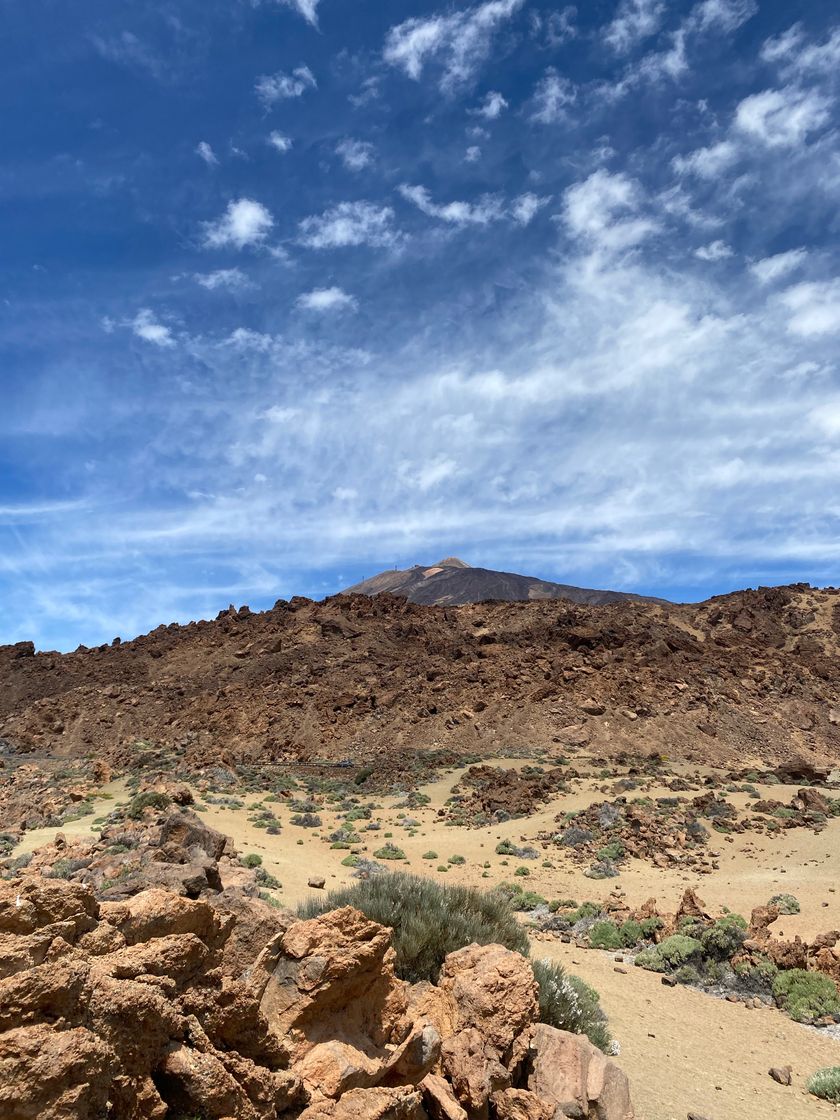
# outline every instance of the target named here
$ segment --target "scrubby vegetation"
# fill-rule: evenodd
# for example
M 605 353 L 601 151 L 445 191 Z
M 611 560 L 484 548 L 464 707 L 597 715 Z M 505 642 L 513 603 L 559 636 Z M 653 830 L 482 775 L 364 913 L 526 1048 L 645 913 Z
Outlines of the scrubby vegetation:
M 142 818 L 144 811 L 148 808 L 163 810 L 170 804 L 170 797 L 162 792 L 148 791 L 135 795 L 126 809 L 126 815 L 130 818 L 136 820 Z
M 773 981 L 772 987 L 774 996 L 787 1013 L 795 1020 L 801 1022 L 813 1022 L 825 1015 L 832 1015 L 840 1013 L 840 1000 L 835 983 L 828 977 L 821 973 L 799 969 L 790 969 L 778 973 Z
M 806 1084 L 808 1092 L 820 1098 L 840 1105 L 840 1066 L 822 1068 L 814 1073 L 808 1080 Z
M 777 907 L 780 913 L 787 916 L 800 913 L 800 905 L 795 896 L 785 893 L 775 895 L 769 900 L 768 905 Z
M 425 879 L 400 872 L 372 877 L 356 885 L 309 900 L 299 906 L 297 914 L 306 919 L 342 906 L 352 905 L 371 919 L 392 928 L 397 974 L 408 981 L 437 980 L 446 955 L 471 943 L 498 944 L 527 956 L 529 949 L 527 935 L 517 920 L 509 897 L 503 891 L 481 891 L 470 887 L 441 885 Z M 539 989 L 541 1020 L 564 1029 L 587 1034 L 595 1045 L 607 1050 L 610 1041 L 605 1018 L 596 993 L 576 977 L 568 976 L 561 967 L 546 961 L 532 962 Z

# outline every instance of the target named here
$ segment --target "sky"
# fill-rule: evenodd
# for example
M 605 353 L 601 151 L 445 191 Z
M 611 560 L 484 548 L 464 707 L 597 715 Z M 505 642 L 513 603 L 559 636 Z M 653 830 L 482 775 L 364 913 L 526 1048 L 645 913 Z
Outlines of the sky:
M 5 102 L 0 186 L 0 643 L 32 639 L 39 648 L 73 649 L 216 613 L 232 602 L 258 609 L 298 593 L 319 598 L 380 570 L 457 555 L 475 565 L 692 601 L 741 587 L 789 582 L 840 583 L 840 18 L 833 2 L 764 0 L 591 0 L 578 6 L 518 0 L 442 4 L 439 0 L 84 0 L 1 0 L 0 84 Z

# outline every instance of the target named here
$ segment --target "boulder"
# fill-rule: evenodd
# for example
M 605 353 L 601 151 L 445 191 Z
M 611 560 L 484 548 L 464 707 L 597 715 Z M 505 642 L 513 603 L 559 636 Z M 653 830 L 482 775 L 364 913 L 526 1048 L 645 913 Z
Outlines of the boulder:
M 571 1109 L 574 1105 L 583 1117 L 595 1116 L 600 1120 L 634 1120 L 627 1078 L 621 1069 L 584 1038 L 544 1024 L 536 1024 L 531 1039 L 530 1071 L 527 1086 L 539 1099 L 562 1114 L 573 1115 Z

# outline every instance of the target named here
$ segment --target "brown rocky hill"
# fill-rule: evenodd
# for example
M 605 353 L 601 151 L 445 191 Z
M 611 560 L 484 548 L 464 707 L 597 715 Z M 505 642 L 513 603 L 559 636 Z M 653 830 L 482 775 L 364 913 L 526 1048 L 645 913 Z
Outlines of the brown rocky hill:
M 131 766 L 143 743 L 176 747 L 185 767 L 230 762 L 349 760 L 397 771 L 426 750 L 496 754 L 544 746 L 560 752 L 585 744 L 605 754 L 640 753 L 711 762 L 778 763 L 798 754 L 833 765 L 840 757 L 840 591 L 796 585 L 735 593 L 693 605 L 665 605 L 627 600 L 592 608 L 557 600 L 428 608 L 391 595 L 341 595 L 319 602 L 296 598 L 261 614 L 232 607 L 214 620 L 161 627 L 133 641 L 64 654 L 35 651 L 29 642 L 0 648 L 0 761 L 10 778 L 21 758 L 86 757 Z
M 598 605 L 627 599 L 666 602 L 624 592 L 591 589 L 551 582 L 534 577 L 470 566 L 456 557 L 448 557 L 431 566 L 417 565 L 405 570 L 386 570 L 347 589 L 345 593 L 375 595 L 386 592 L 404 597 L 415 603 L 450 606 L 489 601 L 524 601 L 554 599 L 564 599 L 581 604 Z

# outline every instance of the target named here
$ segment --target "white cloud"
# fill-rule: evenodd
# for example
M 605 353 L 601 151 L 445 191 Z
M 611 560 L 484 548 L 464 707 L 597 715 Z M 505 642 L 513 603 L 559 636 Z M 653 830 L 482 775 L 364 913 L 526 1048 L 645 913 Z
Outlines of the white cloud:
M 758 10 L 758 4 L 753 0 L 703 0 L 691 12 L 691 23 L 701 31 L 719 30 L 725 33 L 730 33 L 736 30 L 756 14 Z
M 618 251 L 635 246 L 658 228 L 654 220 L 640 215 L 644 200 L 639 184 L 622 173 L 612 174 L 602 169 L 595 172 L 587 179 L 570 187 L 565 194 L 565 220 L 571 233 L 588 241 L 601 249 Z
M 374 157 L 374 146 L 368 142 L 347 138 L 338 143 L 335 150 L 348 170 L 354 171 L 360 171 L 372 164 Z
M 542 44 L 551 50 L 576 37 L 578 32 L 575 22 L 578 13 L 575 5 L 569 5 L 560 11 L 540 12 L 532 9 L 529 13 L 532 38 L 545 40 Z
M 514 199 L 511 208 L 511 215 L 517 223 L 524 226 L 529 224 L 536 214 L 550 201 L 550 197 L 540 197 L 530 192 L 526 192 Z
M 285 154 L 292 148 L 293 144 L 292 139 L 277 130 L 273 130 L 269 135 L 267 142 L 279 152 Z
M 508 108 L 508 102 L 500 92 L 496 91 L 488 91 L 481 106 L 472 112 L 483 117 L 488 120 L 493 120 L 498 118 L 504 110 Z
M 385 248 L 394 246 L 401 237 L 393 227 L 394 210 L 386 205 L 380 207 L 368 202 L 341 202 L 320 215 L 307 217 L 300 224 L 299 242 L 308 248 L 325 249 L 365 245 Z
M 403 198 L 412 203 L 425 214 L 455 225 L 486 225 L 503 217 L 505 212 L 501 199 L 493 195 L 484 195 L 475 203 L 456 201 L 441 205 L 432 202 L 429 191 L 421 186 L 403 184 L 397 189 Z
M 141 309 L 130 324 L 134 334 L 145 341 L 163 348 L 175 346 L 175 341 L 169 328 L 157 321 L 151 309 Z
M 659 29 L 665 9 L 665 4 L 660 0 L 621 0 L 615 17 L 602 33 L 602 37 L 616 53 L 626 53 L 642 40 L 651 36 Z
M 434 60 L 442 66 L 441 87 L 447 91 L 470 80 L 489 55 L 494 34 L 524 4 L 524 0 L 486 0 L 478 6 L 425 18 L 411 18 L 391 28 L 386 38 L 383 54 L 385 61 L 404 70 L 411 79 L 419 80 L 426 65 Z
M 784 252 L 756 261 L 750 266 L 750 270 L 761 285 L 771 283 L 786 275 L 795 269 L 806 260 L 808 254 L 806 250 L 800 248 Z
M 834 29 L 823 43 L 807 43 L 807 36 L 801 24 L 797 23 L 779 36 L 766 40 L 761 51 L 761 58 L 765 61 L 779 65 L 782 73 L 786 76 L 812 77 L 826 73 L 836 73 L 840 63 L 840 27 Z
M 330 287 L 328 288 L 319 288 L 300 295 L 296 301 L 296 305 L 306 310 L 320 312 L 330 312 L 344 310 L 357 310 L 357 300 L 339 287 Z
M 467 147 L 464 158 L 466 162 L 471 163 L 476 162 L 481 159 L 482 152 L 480 147 L 475 145 Z
M 729 258 L 733 256 L 733 251 L 731 247 L 722 240 L 716 240 L 695 250 L 694 256 L 702 260 L 711 262 L 718 261 Z
M 714 179 L 739 159 L 739 150 L 736 144 L 729 140 L 723 140 L 711 146 L 697 149 L 685 156 L 678 156 L 673 159 L 672 165 L 678 174 L 692 173 L 701 178 Z
M 317 89 L 317 81 L 308 66 L 303 65 L 294 69 L 290 74 L 280 71 L 272 75 L 261 76 L 256 82 L 255 89 L 258 96 L 267 108 L 279 100 L 299 98 L 309 89 Z
M 771 148 L 796 147 L 803 143 L 810 133 L 820 128 L 828 121 L 830 102 L 818 92 L 789 86 L 782 89 L 770 89 L 750 96 L 741 101 L 736 110 L 734 127 L 743 134 Z
M 318 27 L 317 11 L 319 0 L 280 0 L 285 6 L 294 8 L 311 26 Z
M 194 278 L 197 283 L 208 290 L 224 289 L 235 290 L 240 290 L 250 286 L 250 282 L 247 276 L 238 268 L 216 270 L 209 273 L 194 273 Z
M 533 108 L 531 119 L 540 123 L 547 124 L 555 123 L 566 116 L 567 107 L 576 101 L 576 90 L 572 82 L 558 74 L 554 68 L 548 68 L 536 87 L 533 96 Z
M 241 249 L 248 245 L 256 245 L 263 241 L 274 224 L 273 218 L 265 206 L 254 200 L 244 198 L 230 202 L 224 215 L 215 222 L 204 223 L 204 243 L 206 247 L 215 248 L 230 246 Z
M 818 336 L 840 332 L 840 280 L 822 282 L 803 282 L 786 289 L 780 296 L 781 302 L 791 314 L 788 323 L 788 330 L 794 334 L 805 337 Z
M 200 141 L 195 150 L 196 154 L 209 166 L 217 166 L 219 162 L 210 144 L 205 141 Z

